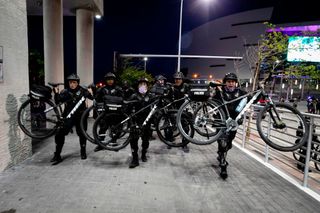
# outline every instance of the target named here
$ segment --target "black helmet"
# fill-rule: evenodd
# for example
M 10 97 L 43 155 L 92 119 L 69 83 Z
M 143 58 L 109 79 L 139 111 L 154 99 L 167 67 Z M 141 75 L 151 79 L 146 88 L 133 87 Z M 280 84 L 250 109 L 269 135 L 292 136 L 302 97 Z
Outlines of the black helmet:
M 115 79 L 116 77 L 114 73 L 110 72 L 109 72 L 104 76 L 105 80 L 110 79 Z
M 147 78 L 143 77 L 142 77 L 140 78 L 139 78 L 137 82 L 138 84 L 142 82 L 146 82 L 148 85 L 149 81 Z
M 155 78 L 156 81 L 161 80 L 166 80 L 166 78 L 165 77 L 161 75 L 157 75 Z
M 227 80 L 233 80 L 237 82 L 238 82 L 238 79 L 236 74 L 234 73 L 227 73 L 223 79 L 223 83 L 226 83 Z
M 183 73 L 181 72 L 176 72 L 173 76 L 174 79 L 183 79 L 184 77 Z
M 73 73 L 74 74 L 69 75 L 67 78 L 68 81 L 73 80 L 77 81 L 79 83 L 80 82 L 80 78 L 77 74 Z

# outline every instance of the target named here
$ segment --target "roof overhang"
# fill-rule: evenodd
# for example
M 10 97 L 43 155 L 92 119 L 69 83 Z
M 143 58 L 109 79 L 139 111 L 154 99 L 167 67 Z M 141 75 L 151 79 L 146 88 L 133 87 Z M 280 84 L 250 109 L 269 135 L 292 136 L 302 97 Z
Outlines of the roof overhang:
M 63 0 L 63 15 L 66 16 L 74 16 L 76 11 L 76 9 L 87 9 L 93 11 L 97 14 L 99 14 L 103 17 L 103 0 Z M 36 16 L 42 16 L 43 14 L 43 0 L 27 0 L 27 15 Z

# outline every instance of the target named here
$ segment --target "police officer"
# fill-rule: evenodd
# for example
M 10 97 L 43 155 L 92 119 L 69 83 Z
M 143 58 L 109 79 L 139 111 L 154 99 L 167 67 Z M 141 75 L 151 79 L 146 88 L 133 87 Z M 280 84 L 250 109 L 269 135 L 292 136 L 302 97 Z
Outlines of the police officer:
M 155 84 L 159 86 L 164 86 L 165 85 L 165 81 L 168 80 L 162 75 L 157 75 L 156 77 L 155 75 L 155 80 L 156 80 Z
M 110 72 L 108 72 L 104 77 L 106 84 L 105 86 L 100 88 L 97 90 L 95 100 L 99 103 L 104 102 L 104 98 L 106 95 L 111 96 L 123 97 L 123 93 L 122 88 L 116 85 L 116 77 L 114 73 Z M 97 151 L 104 150 L 102 149 L 104 148 L 99 145 L 97 145 L 94 150 L 94 152 L 99 152 Z
M 185 94 L 187 94 L 189 91 L 189 85 L 186 83 L 184 83 L 184 76 L 182 72 L 177 72 L 173 75 L 174 83 L 172 89 L 172 95 L 173 100 L 175 100 L 183 98 Z M 179 109 L 182 104 L 183 104 L 184 100 L 179 101 L 181 102 L 176 102 L 175 104 L 175 108 L 178 109 Z M 189 147 L 186 145 L 182 147 L 182 148 L 184 152 L 189 152 Z M 181 140 L 185 141 L 186 139 L 184 138 Z M 169 145 L 168 148 L 171 148 Z M 187 144 L 186 142 L 185 144 Z
M 63 124 L 63 127 L 58 130 L 55 136 L 56 149 L 53 158 L 51 159 L 52 165 L 56 165 L 62 161 L 61 154 L 60 156 L 65 140 L 65 136 L 69 133 L 73 126 L 76 126 L 76 131 L 78 136 L 79 136 L 81 159 L 87 159 L 86 150 L 86 138 L 83 134 L 80 127 L 80 121 L 82 112 L 86 109 L 86 104 L 84 100 L 80 106 L 76 110 L 76 111 L 72 113 L 73 109 L 80 100 L 84 97 L 88 97 L 92 100 L 92 90 L 90 89 L 86 90 L 79 86 L 80 80 L 79 76 L 75 74 L 71 74 L 71 75 L 67 77 L 69 87 L 63 90 L 59 94 L 59 89 L 54 87 L 54 94 L 55 92 L 54 98 L 56 103 L 66 102 L 64 111 L 62 115 L 67 118 L 66 119 Z
M 130 163 L 129 168 L 134 168 L 138 166 L 139 166 L 138 151 L 138 141 L 141 136 L 142 142 L 141 160 L 144 162 L 148 161 L 147 160 L 146 154 L 149 146 L 149 142 L 152 132 L 150 125 L 151 121 L 149 121 L 146 125 L 142 131 L 135 131 L 133 130 L 130 134 L 130 143 L 132 155 L 132 159 Z M 135 104 L 134 109 L 135 107 L 135 111 L 137 111 L 144 107 L 148 105 L 153 101 L 153 97 L 149 91 L 148 90 L 148 82 L 149 82 L 147 78 L 142 78 L 138 79 L 138 91 L 134 94 L 131 96 L 130 100 L 138 100 L 137 104 Z M 151 109 L 151 106 L 150 108 L 143 111 L 137 117 L 137 123 L 139 126 L 143 126 L 142 125 L 149 113 Z
M 125 101 L 126 100 L 132 96 L 135 92 L 136 91 L 132 88 L 127 80 L 125 80 L 122 85 L 122 89 L 124 97 Z
M 232 148 L 232 142 L 235 137 L 236 133 L 236 131 L 229 131 L 228 133 L 224 133 L 218 140 L 218 156 L 217 158 L 219 162 L 220 169 L 220 176 L 224 179 L 228 178 L 227 169 L 228 163 L 226 160 L 228 150 Z M 247 93 L 238 87 L 237 88 L 238 80 L 237 75 L 234 73 L 228 73 L 223 77 L 223 82 L 227 86 L 223 86 L 221 90 L 217 90 L 216 93 L 216 98 L 223 97 L 224 100 L 229 101 L 237 98 Z M 229 104 L 227 105 L 230 116 L 233 119 L 235 119 L 239 112 L 235 111 L 241 100 L 234 102 L 234 104 Z

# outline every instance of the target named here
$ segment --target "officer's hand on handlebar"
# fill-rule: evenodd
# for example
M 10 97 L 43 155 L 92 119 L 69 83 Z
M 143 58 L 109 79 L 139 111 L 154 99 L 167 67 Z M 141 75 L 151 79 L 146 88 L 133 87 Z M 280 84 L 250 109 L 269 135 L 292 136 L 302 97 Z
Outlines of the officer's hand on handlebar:
M 60 93 L 59 92 L 59 87 L 53 87 L 53 92 L 56 94 Z
M 91 87 L 90 87 L 87 89 L 90 94 L 93 95 L 93 91 Z

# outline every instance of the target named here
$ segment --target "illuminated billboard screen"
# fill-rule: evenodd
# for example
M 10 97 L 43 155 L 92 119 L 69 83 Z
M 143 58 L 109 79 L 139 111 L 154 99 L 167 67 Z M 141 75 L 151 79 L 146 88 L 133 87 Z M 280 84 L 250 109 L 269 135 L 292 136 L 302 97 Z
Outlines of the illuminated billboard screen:
M 288 47 L 287 60 L 291 62 L 320 62 L 320 37 L 302 36 L 290 36 L 288 42 Z

